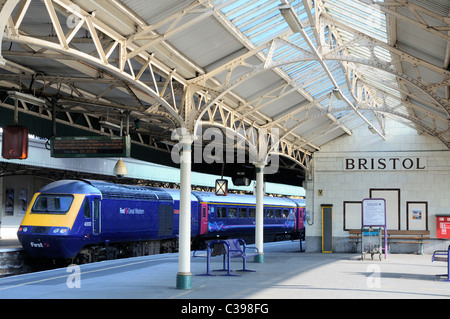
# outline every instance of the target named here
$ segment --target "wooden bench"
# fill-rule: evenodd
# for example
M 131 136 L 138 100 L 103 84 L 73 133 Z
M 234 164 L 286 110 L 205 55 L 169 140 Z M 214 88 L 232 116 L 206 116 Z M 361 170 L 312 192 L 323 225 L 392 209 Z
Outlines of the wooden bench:
M 209 242 L 206 251 L 206 256 L 204 254 L 205 250 L 198 250 L 193 252 L 193 257 L 206 257 L 207 259 L 207 273 L 202 275 L 213 276 L 210 272 L 210 261 L 212 257 L 223 255 L 223 268 L 216 271 L 227 271 L 227 276 L 237 276 L 231 274 L 230 263 L 230 258 L 242 258 L 243 262 L 243 269 L 240 271 L 254 271 L 246 269 L 246 258 L 256 256 L 260 253 L 256 247 L 248 247 L 243 239 L 226 239 L 224 240 L 216 240 Z
M 418 253 L 423 255 L 423 244 L 428 243 L 424 241 L 430 239 L 430 231 L 418 230 L 387 230 L 388 240 L 388 244 L 419 244 L 419 249 Z M 349 232 L 349 237 L 353 243 L 354 242 L 359 243 L 361 240 L 361 229 L 350 229 Z
M 449 259 L 450 253 L 450 246 L 449 246 L 447 251 L 443 250 L 438 250 L 434 252 L 432 258 L 432 262 L 436 261 L 447 262 L 447 274 L 439 274 L 435 276 L 443 277 L 447 277 L 447 281 L 450 281 L 450 257 Z

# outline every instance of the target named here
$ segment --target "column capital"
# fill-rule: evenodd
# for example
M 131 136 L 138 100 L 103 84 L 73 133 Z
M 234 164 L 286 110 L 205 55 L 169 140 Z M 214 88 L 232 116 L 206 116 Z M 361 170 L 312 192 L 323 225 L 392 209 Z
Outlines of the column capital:
M 265 162 L 253 162 L 253 165 L 258 169 L 264 169 L 264 167 L 268 164 Z
M 198 139 L 198 135 L 192 134 L 185 128 L 178 128 L 172 132 L 171 140 L 178 140 L 180 145 L 191 145 L 195 142 L 194 141 Z

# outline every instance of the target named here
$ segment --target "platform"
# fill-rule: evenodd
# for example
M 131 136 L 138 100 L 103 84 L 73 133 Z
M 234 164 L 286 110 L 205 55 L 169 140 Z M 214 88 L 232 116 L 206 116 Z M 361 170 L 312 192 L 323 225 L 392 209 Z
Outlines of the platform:
M 18 240 L 16 239 L 0 239 L 0 252 L 4 252 L 17 251 L 23 250 L 22 246 Z
M 430 255 L 389 255 L 388 260 L 361 260 L 358 254 L 341 254 L 303 253 L 299 252 L 299 242 L 265 243 L 265 263 L 248 262 L 247 267 L 257 272 L 248 273 L 232 272 L 242 276 L 238 277 L 220 276 L 221 272 L 213 272 L 219 276 L 196 276 L 206 272 L 205 258 L 192 258 L 193 286 L 192 290 L 179 290 L 175 288 L 178 263 L 178 254 L 166 254 L 101 262 L 93 264 L 80 265 L 79 282 L 71 269 L 60 269 L 5 278 L 0 278 L 0 298 L 50 299 L 65 299 L 79 298 L 88 299 L 187 299 L 219 299 L 243 300 L 330 298 L 336 299 L 349 298 L 389 299 L 404 298 L 450 298 L 450 282 L 440 281 L 435 275 L 445 272 L 446 263 L 432 263 Z M 211 269 L 221 268 L 221 257 L 216 257 L 213 261 Z M 241 269 L 242 263 L 238 260 L 233 260 L 231 270 Z M 68 288 L 79 283 L 80 288 Z

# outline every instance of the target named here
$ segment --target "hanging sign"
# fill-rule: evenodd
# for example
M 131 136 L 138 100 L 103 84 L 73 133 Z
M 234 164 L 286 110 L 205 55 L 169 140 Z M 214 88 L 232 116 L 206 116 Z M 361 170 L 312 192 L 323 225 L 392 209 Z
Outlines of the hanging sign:
M 51 137 L 51 157 L 58 158 L 73 158 L 96 157 L 130 157 L 130 149 L 131 141 L 129 136 L 120 137 L 110 136 L 90 136 L 86 137 Z

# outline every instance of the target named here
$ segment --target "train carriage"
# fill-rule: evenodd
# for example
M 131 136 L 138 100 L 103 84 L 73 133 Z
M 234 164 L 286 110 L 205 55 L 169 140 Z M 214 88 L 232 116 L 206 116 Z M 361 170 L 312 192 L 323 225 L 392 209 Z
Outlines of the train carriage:
M 201 233 L 205 237 L 209 238 L 226 237 L 230 238 L 235 237 L 245 238 L 248 243 L 252 243 L 254 239 L 256 216 L 256 196 L 229 194 L 226 196 L 216 196 L 214 193 L 192 192 L 198 199 L 203 210 L 207 211 L 208 221 L 208 228 Z M 300 231 L 296 225 L 303 225 L 302 219 L 303 213 L 298 211 L 298 203 L 288 198 L 282 197 L 264 197 L 263 203 L 264 207 L 264 235 L 266 241 L 272 241 L 281 236 L 291 236 Z M 206 216 L 203 212 L 202 216 Z
M 33 198 L 18 231 L 18 237 L 25 251 L 31 256 L 58 259 L 98 260 L 100 255 L 103 259 L 130 255 L 134 256 L 177 250 L 180 190 L 172 190 L 150 187 L 115 184 L 101 181 L 85 180 L 64 180 L 52 183 L 42 188 Z M 254 240 L 254 232 L 256 209 L 256 198 L 252 196 L 231 194 L 225 197 L 216 196 L 212 193 L 192 192 L 191 199 L 191 234 L 194 245 L 198 247 L 207 240 L 219 237 L 243 237 L 250 241 Z M 264 197 L 265 212 L 264 229 L 267 240 L 273 240 L 280 235 L 295 236 L 303 231 L 303 209 L 300 202 L 286 198 L 276 198 Z

